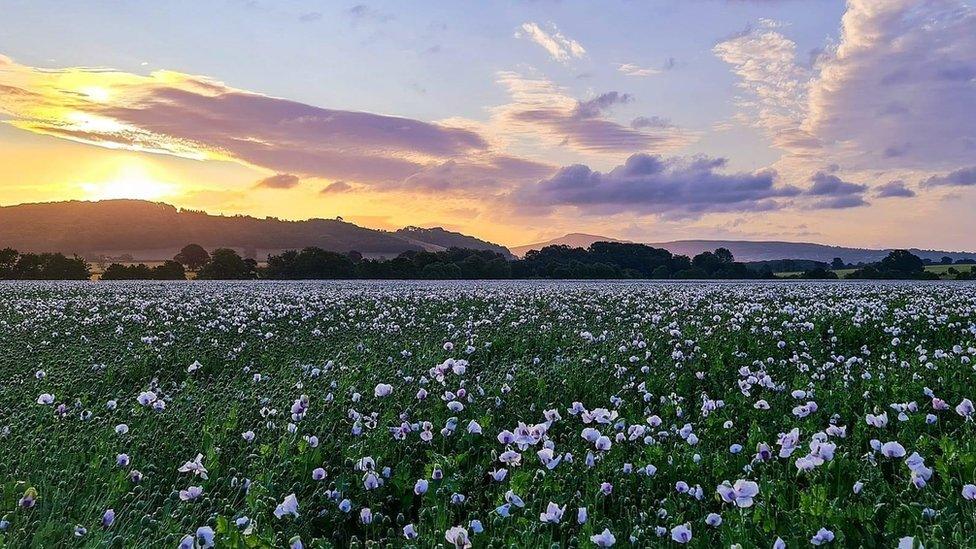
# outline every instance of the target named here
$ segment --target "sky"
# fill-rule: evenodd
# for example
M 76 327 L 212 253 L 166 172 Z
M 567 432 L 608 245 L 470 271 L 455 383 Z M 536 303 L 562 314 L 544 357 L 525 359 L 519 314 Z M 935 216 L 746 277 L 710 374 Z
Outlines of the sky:
M 959 0 L 744 0 L 409 2 L 329 2 L 308 0 L 110 1 L 4 0 L 0 24 L 0 204 L 137 197 L 215 213 L 296 219 L 338 217 L 367 227 L 442 226 L 513 247 L 576 232 L 647 242 L 694 238 L 804 241 L 853 246 L 976 249 L 976 5 Z

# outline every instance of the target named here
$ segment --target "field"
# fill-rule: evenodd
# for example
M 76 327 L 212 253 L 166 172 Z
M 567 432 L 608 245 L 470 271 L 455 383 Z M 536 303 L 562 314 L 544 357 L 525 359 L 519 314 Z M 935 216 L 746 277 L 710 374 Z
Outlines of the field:
M 968 272 L 975 266 L 971 264 L 963 264 L 943 265 L 927 265 L 924 267 L 925 271 L 937 273 L 942 277 L 946 277 L 949 268 L 954 268 L 960 272 Z M 833 269 L 832 271 L 837 274 L 839 278 L 844 278 L 857 269 Z M 781 277 L 785 277 L 797 275 L 801 275 L 802 272 L 797 271 L 795 272 L 778 272 L 774 275 Z
M 487 283 L 13 283 L 0 285 L 0 541 L 10 547 L 321 547 L 374 546 L 517 547 L 586 546 L 799 547 L 814 545 L 882 547 L 951 547 L 976 547 L 976 443 L 972 400 L 976 395 L 976 285 L 968 283 L 778 283 L 509 282 Z

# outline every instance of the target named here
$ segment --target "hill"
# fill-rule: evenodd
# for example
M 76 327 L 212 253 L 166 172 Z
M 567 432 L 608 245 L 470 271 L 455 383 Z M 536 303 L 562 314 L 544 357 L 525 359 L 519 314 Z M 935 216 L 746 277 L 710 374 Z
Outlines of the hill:
M 673 253 L 692 256 L 702 252 L 722 247 L 729 249 L 737 260 L 750 262 L 782 259 L 787 258 L 829 262 L 836 257 L 840 257 L 844 262 L 854 264 L 881 261 L 893 248 L 880 249 L 858 248 L 799 242 L 771 241 L 703 240 L 679 240 L 667 242 L 648 243 L 648 245 L 667 249 Z M 953 260 L 976 257 L 976 253 L 911 248 L 909 251 L 923 259 L 928 259 L 937 262 L 944 256 L 950 256 Z
M 582 233 L 570 233 L 561 237 L 546 241 L 537 243 L 514 247 L 510 248 L 512 253 L 518 257 L 522 257 L 530 250 L 538 250 L 544 247 L 554 245 L 564 245 L 572 247 L 588 248 L 592 243 L 601 241 L 614 242 L 626 242 L 628 241 L 601 236 Z
M 678 240 L 663 242 L 644 242 L 651 247 L 667 249 L 674 254 L 692 257 L 704 251 L 711 251 L 721 247 L 729 249 L 738 261 L 749 262 L 771 261 L 789 258 L 796 260 L 806 260 L 829 263 L 833 258 L 838 257 L 851 264 L 875 262 L 885 257 L 892 249 L 875 249 L 834 246 L 814 243 L 775 241 L 705 240 Z M 512 252 L 521 257 L 529 250 L 542 248 L 548 245 L 568 245 L 572 247 L 587 247 L 595 241 L 622 241 L 614 238 L 577 233 L 572 233 L 559 238 L 544 242 L 511 248 Z M 928 259 L 938 263 L 944 255 L 950 257 L 954 260 L 976 258 L 976 252 L 949 251 L 912 248 L 908 250 L 923 259 Z
M 410 226 L 397 230 L 394 234 L 410 242 L 415 242 L 425 246 L 430 251 L 442 251 L 453 247 L 494 251 L 503 255 L 508 259 L 515 259 L 513 253 L 506 247 L 460 233 L 446 230 L 440 227 L 430 228 L 423 228 Z
M 312 246 L 339 252 L 358 251 L 369 257 L 390 257 L 409 250 L 442 250 L 445 243 L 463 242 L 466 247 L 498 251 L 507 249 L 471 237 L 438 229 L 410 229 L 404 234 L 371 229 L 335 219 L 314 219 L 295 221 L 238 215 L 232 216 L 211 215 L 204 212 L 178 209 L 172 205 L 139 200 L 106 200 L 39 203 L 0 207 L 0 246 L 35 252 L 56 251 L 92 258 L 102 255 L 112 257 L 127 255 L 140 260 L 170 259 L 184 244 L 195 242 L 208 249 L 228 247 L 262 260 L 269 254 Z

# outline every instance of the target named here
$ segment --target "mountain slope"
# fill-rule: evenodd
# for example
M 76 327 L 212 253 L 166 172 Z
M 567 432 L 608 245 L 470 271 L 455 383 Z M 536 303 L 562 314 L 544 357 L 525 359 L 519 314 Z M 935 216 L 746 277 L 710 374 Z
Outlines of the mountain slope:
M 430 245 L 433 251 L 443 250 L 451 247 L 488 250 L 500 253 L 508 259 L 514 259 L 513 254 L 506 247 L 460 233 L 446 230 L 440 227 L 428 228 L 410 226 L 397 230 L 394 234 L 409 241 Z
M 692 257 L 704 251 L 712 251 L 720 247 L 728 248 L 737 260 L 747 262 L 786 259 L 797 259 L 818 261 L 829 263 L 834 257 L 839 257 L 846 263 L 867 263 L 880 260 L 889 253 L 892 249 L 871 249 L 826 245 L 813 243 L 773 241 L 697 240 L 678 240 L 665 242 L 647 242 L 649 246 L 666 249 L 675 254 Z M 548 245 L 568 245 L 572 247 L 587 247 L 595 241 L 620 241 L 612 238 L 578 233 L 573 233 L 546 242 L 510 248 L 520 258 L 529 250 L 542 248 Z M 954 260 L 965 258 L 976 258 L 976 253 L 911 248 L 909 251 L 923 259 L 929 259 L 937 262 L 946 255 Z
M 270 253 L 313 246 L 340 252 L 355 250 L 371 257 L 390 257 L 406 251 L 427 249 L 430 245 L 389 232 L 366 228 L 338 220 L 316 219 L 293 221 L 245 216 L 218 216 L 196 211 L 180 210 L 170 205 L 139 200 L 106 200 L 97 202 L 75 201 L 29 204 L 0 207 L 0 247 L 10 247 L 23 251 L 57 251 L 93 258 L 99 255 L 115 256 L 127 254 L 136 259 L 154 260 L 171 258 L 183 245 L 194 242 L 206 248 L 229 247 L 262 260 Z M 497 246 L 458 234 L 473 246 L 494 250 Z
M 518 257 L 522 257 L 530 250 L 538 250 L 544 247 L 554 245 L 564 245 L 572 247 L 588 248 L 592 243 L 601 241 L 616 242 L 627 242 L 627 241 L 601 236 L 582 233 L 570 233 L 561 237 L 543 242 L 514 247 L 510 248 L 511 252 Z
M 648 244 L 649 246 L 667 249 L 675 254 L 693 256 L 704 251 L 710 251 L 720 247 L 728 248 L 738 261 L 757 261 L 781 259 L 802 259 L 829 262 L 835 257 L 839 257 L 847 263 L 868 263 L 877 261 L 885 257 L 892 249 L 872 249 L 837 246 L 800 242 L 763 241 L 707 240 L 680 240 Z M 976 257 L 976 253 L 912 248 L 908 250 L 923 259 L 939 261 L 944 255 L 955 259 Z

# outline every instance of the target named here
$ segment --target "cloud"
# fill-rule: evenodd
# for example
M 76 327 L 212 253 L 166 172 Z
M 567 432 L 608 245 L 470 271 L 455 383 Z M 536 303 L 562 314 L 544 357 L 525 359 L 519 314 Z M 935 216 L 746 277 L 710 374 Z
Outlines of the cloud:
M 806 194 L 813 196 L 842 196 L 860 194 L 867 190 L 867 185 L 851 183 L 842 180 L 837 176 L 818 171 L 811 179 L 813 186 L 806 191 Z
M 630 126 L 635 129 L 650 128 L 668 128 L 673 127 L 672 122 L 667 118 L 655 116 L 648 117 L 640 116 L 631 121 Z
M 818 198 L 808 205 L 810 209 L 845 209 L 870 205 L 864 200 L 863 195 L 867 189 L 867 185 L 852 183 L 843 180 L 835 175 L 829 174 L 821 171 L 816 173 L 811 179 L 814 184 L 803 193 L 808 196 Z
M 392 15 L 378 11 L 371 7 L 364 4 L 357 4 L 346 10 L 346 14 L 352 18 L 354 23 L 359 23 L 369 21 L 379 23 L 385 23 L 395 18 Z
M 325 187 L 321 189 L 320 194 L 334 194 L 347 192 L 352 190 L 354 188 L 347 183 L 343 181 L 336 181 L 331 183 Z
M 527 22 L 522 24 L 515 34 L 515 38 L 527 38 L 545 49 L 552 59 L 564 64 L 572 59 L 582 58 L 586 53 L 584 47 L 578 42 L 563 35 L 554 24 L 550 23 L 550 31 L 543 30 L 536 22 Z
M 440 193 L 448 191 L 457 194 L 479 197 L 497 196 L 507 191 L 533 182 L 554 172 L 556 167 L 542 163 L 505 155 L 493 155 L 482 159 L 450 160 L 438 165 L 431 166 L 404 180 L 399 186 L 417 191 Z
M 915 192 L 907 187 L 904 181 L 898 180 L 894 180 L 884 184 L 880 185 L 874 188 L 874 196 L 878 198 L 890 198 L 894 197 L 903 198 L 908 198 L 916 196 Z
M 512 72 L 503 72 L 498 75 L 499 82 L 508 88 L 513 102 L 494 108 L 495 123 L 500 132 L 541 139 L 554 146 L 565 146 L 582 153 L 611 156 L 620 159 L 634 152 L 665 153 L 680 149 L 696 139 L 694 134 L 678 127 L 630 126 L 624 125 L 607 118 L 614 106 L 632 102 L 632 96 L 615 91 L 606 92 L 588 100 L 576 100 L 550 81 L 540 77 L 528 77 Z
M 926 169 L 955 166 L 974 157 L 968 140 L 976 137 L 976 27 L 976 8 L 957 0 L 933 0 L 922 3 L 912 0 L 889 0 L 884 2 L 851 0 L 843 17 L 841 42 L 822 56 L 820 72 L 810 88 L 810 112 L 807 126 L 826 142 L 842 144 L 847 151 L 854 151 L 850 164 L 872 168 L 878 166 Z
M 797 196 L 801 191 L 793 186 L 776 186 L 776 173 L 769 171 L 727 174 L 718 172 L 727 165 L 725 159 L 700 156 L 685 158 L 668 158 L 644 154 L 633 154 L 622 164 L 605 173 L 593 170 L 586 165 L 578 164 L 562 168 L 550 178 L 546 179 L 516 195 L 516 200 L 543 206 L 574 206 L 588 213 L 607 214 L 630 212 L 641 214 L 662 214 L 669 217 L 693 217 L 712 212 L 750 212 L 775 210 L 784 206 L 784 199 Z
M 947 174 L 940 176 L 932 176 L 922 182 L 923 187 L 954 186 L 963 187 L 976 185 L 976 166 L 971 167 L 961 168 L 953 171 Z
M 208 78 L 167 71 L 154 72 L 148 76 L 97 69 L 76 68 L 45 70 L 14 64 L 0 68 L 0 112 L 8 116 L 10 124 L 21 129 L 108 148 L 167 154 L 188 158 L 228 160 L 296 176 L 348 180 L 364 184 L 385 184 L 402 180 L 426 168 L 453 158 L 488 153 L 488 142 L 476 131 L 399 117 L 317 107 L 297 102 L 236 89 Z
M 323 14 L 319 12 L 307 12 L 299 15 L 299 22 L 313 22 L 322 19 Z
M 257 188 L 280 189 L 288 189 L 293 188 L 300 184 L 300 177 L 290 174 L 280 173 L 275 175 L 267 177 L 258 181 L 255 186 Z
M 819 138 L 802 128 L 808 110 L 807 105 L 808 82 L 811 77 L 810 71 L 796 64 L 796 47 L 794 43 L 778 32 L 769 29 L 767 24 L 762 28 L 739 33 L 713 47 L 713 52 L 721 59 L 732 66 L 732 70 L 740 79 L 738 86 L 746 95 L 737 99 L 737 103 L 749 116 L 753 125 L 765 131 L 775 147 L 797 154 L 809 154 L 821 146 Z
M 848 195 L 846 196 L 834 196 L 822 199 L 814 202 L 810 205 L 810 209 L 845 209 L 866 206 L 870 204 L 860 195 Z
M 627 76 L 638 77 L 644 77 L 658 74 L 663 71 L 657 69 L 641 67 L 635 64 L 628 63 L 617 64 L 617 70 Z
M 959 0 L 885 0 L 848 0 L 838 42 L 818 51 L 809 65 L 797 63 L 796 44 L 782 33 L 780 27 L 767 24 L 738 34 L 715 45 L 714 53 L 732 66 L 744 95 L 737 100 L 746 119 L 766 132 L 774 146 L 786 152 L 785 161 L 838 162 L 849 170 L 906 170 L 939 171 L 956 168 L 973 158 L 976 136 L 976 60 L 976 7 Z

